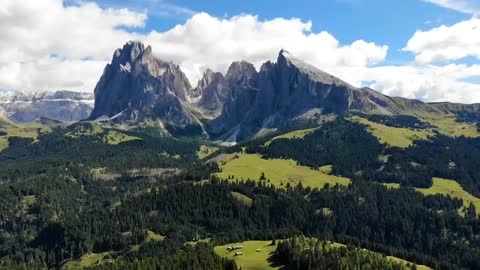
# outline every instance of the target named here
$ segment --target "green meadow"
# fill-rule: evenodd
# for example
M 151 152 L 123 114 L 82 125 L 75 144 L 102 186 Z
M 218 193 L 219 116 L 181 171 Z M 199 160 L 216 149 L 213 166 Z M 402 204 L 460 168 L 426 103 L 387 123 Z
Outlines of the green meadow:
M 202 145 L 201 145 L 199 150 L 197 153 L 197 155 L 199 159 L 203 159 L 208 156 L 216 152 L 219 148 L 214 146 Z
M 7 126 L 0 127 L 0 133 L 7 133 L 4 135 L 0 135 L 0 152 L 5 149 L 9 146 L 9 137 L 31 138 L 34 142 L 38 141 L 39 134 L 51 131 L 51 128 L 42 125 L 37 123 L 29 123 L 27 124 L 14 124 L 16 125 L 11 124 Z
M 442 134 L 453 137 L 466 136 L 464 137 L 475 138 L 480 137 L 480 133 L 479 133 L 477 128 L 474 124 L 470 123 L 461 122 L 457 122 L 456 117 L 453 115 L 429 114 L 419 115 L 418 118 L 435 126 L 438 131 Z
M 250 207 L 252 206 L 253 200 L 249 197 L 241 193 L 237 192 L 231 192 L 232 197 L 239 202 L 240 202 L 245 205 L 245 206 Z
M 216 246 L 213 251 L 219 256 L 233 260 L 235 260 L 239 269 L 246 270 L 266 270 L 285 269 L 282 265 L 275 264 L 270 260 L 277 246 L 272 244 L 272 241 L 247 241 L 239 243 L 231 243 L 226 245 Z M 388 259 L 406 264 L 410 262 L 396 257 L 387 256 Z M 336 248 L 345 247 L 344 244 L 333 242 L 330 246 Z M 240 245 L 244 247 L 238 250 L 230 251 L 227 250 L 228 247 L 238 246 Z M 422 270 L 431 270 L 430 267 L 422 265 L 417 265 L 417 269 Z M 235 255 L 236 252 L 242 252 L 242 255 Z
M 239 269 L 246 270 L 265 270 L 280 269 L 282 266 L 274 266 L 269 260 L 273 253 L 276 249 L 276 245 L 271 245 L 272 241 L 246 241 L 241 243 L 233 243 L 226 245 L 218 246 L 214 248 L 215 253 L 220 256 L 230 259 L 235 260 Z M 241 244 L 244 248 L 234 251 L 228 251 L 227 248 L 229 246 L 237 246 Z M 235 257 L 235 252 L 243 252 L 243 254 Z M 257 251 L 258 248 L 261 251 Z
M 352 121 L 360 123 L 366 125 L 369 132 L 379 140 L 379 142 L 384 143 L 392 147 L 397 146 L 395 147 L 405 148 L 413 145 L 414 140 L 426 140 L 435 133 L 428 129 L 418 129 L 400 128 L 387 126 L 383 124 L 377 123 L 358 116 L 353 116 L 349 118 Z
M 124 142 L 135 140 L 141 140 L 140 138 L 133 136 L 128 135 L 124 133 L 119 132 L 111 129 L 105 137 L 105 142 L 111 145 L 117 145 Z
M 293 131 L 277 136 L 273 138 L 269 141 L 265 143 L 265 147 L 266 146 L 270 145 L 271 142 L 278 139 L 296 139 L 303 138 L 307 135 L 313 133 L 316 129 L 317 131 L 318 127 L 314 128 L 300 130 L 297 130 Z
M 480 214 L 480 199 L 472 195 L 463 189 L 459 183 L 453 180 L 438 178 L 433 178 L 433 185 L 429 188 L 415 188 L 416 191 L 420 192 L 426 196 L 431 195 L 441 194 L 447 196 L 454 198 L 462 199 L 464 207 L 468 207 L 472 202 L 475 207 L 478 214 Z M 399 188 L 401 185 L 394 183 L 385 183 L 384 185 L 390 188 Z M 462 212 L 462 209 L 458 209 Z
M 113 259 L 108 259 L 109 255 L 111 255 L 111 252 L 105 252 L 101 253 L 90 253 L 83 255 L 80 259 L 76 260 L 71 260 L 64 264 L 62 268 L 62 269 L 67 270 L 78 270 L 87 268 L 101 265 L 107 262 L 113 262 Z
M 277 187 L 285 187 L 289 184 L 294 187 L 300 183 L 305 187 L 323 188 L 325 184 L 335 185 L 337 184 L 346 186 L 351 182 L 348 178 L 331 175 L 324 172 L 329 172 L 330 167 L 324 167 L 320 170 L 315 170 L 305 166 L 298 165 L 296 161 L 292 160 L 278 159 L 263 159 L 259 154 L 236 154 L 237 158 L 232 159 L 227 162 L 220 164 L 221 172 L 214 174 L 218 177 L 230 181 L 235 181 L 235 179 L 244 180 L 250 179 L 258 182 L 262 172 L 269 183 Z

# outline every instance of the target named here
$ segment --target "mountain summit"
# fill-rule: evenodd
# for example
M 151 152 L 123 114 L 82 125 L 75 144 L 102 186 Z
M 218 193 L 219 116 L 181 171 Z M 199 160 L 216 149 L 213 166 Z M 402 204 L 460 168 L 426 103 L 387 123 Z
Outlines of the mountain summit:
M 117 49 L 113 55 L 112 62 L 105 67 L 103 74 L 95 88 L 95 105 L 89 120 L 107 120 L 116 123 L 123 123 L 127 122 L 134 123 L 152 118 L 160 120 L 167 124 L 183 126 L 199 123 L 186 107 L 187 96 L 192 88 L 187 78 L 177 65 L 156 58 L 153 54 L 150 46 L 146 47 L 138 41 L 130 41 L 124 45 L 122 49 Z
M 277 130 L 314 126 L 337 115 L 346 115 L 351 112 L 390 115 L 421 113 L 430 113 L 455 114 L 466 111 L 479 114 L 479 105 L 439 104 L 424 103 L 420 101 L 386 96 L 368 88 L 358 88 L 295 57 L 285 49 L 279 52 L 276 62 L 265 62 L 258 72 L 251 63 L 243 61 L 232 63 L 225 75 L 211 70 L 206 71 L 196 87 L 192 88 L 186 76 L 176 64 L 158 59 L 153 55 L 151 47 L 135 41 L 130 41 L 114 53 L 111 64 L 107 65 L 102 76 L 95 89 L 95 106 L 89 120 L 107 121 L 114 124 L 135 124 L 151 120 L 159 120 L 162 126 L 171 127 L 175 130 L 183 129 L 200 131 L 208 134 L 212 138 L 234 143 L 248 138 L 264 135 Z

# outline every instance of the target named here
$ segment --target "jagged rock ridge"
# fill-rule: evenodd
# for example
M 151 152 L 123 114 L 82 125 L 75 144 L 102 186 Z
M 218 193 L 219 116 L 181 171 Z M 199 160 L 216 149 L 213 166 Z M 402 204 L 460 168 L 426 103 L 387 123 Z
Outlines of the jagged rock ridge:
M 14 122 L 21 123 L 31 122 L 42 117 L 50 118 L 55 120 L 71 122 L 81 120 L 87 118 L 90 114 L 93 108 L 94 99 L 93 94 L 68 91 L 44 92 L 31 92 L 15 91 L 0 94 L 0 114 Z
M 177 65 L 157 59 L 153 54 L 150 46 L 146 47 L 140 42 L 130 41 L 121 49 L 117 49 L 113 55 L 112 62 L 105 67 L 103 74 L 95 88 L 95 106 L 89 119 L 108 121 L 115 123 L 129 123 L 133 124 L 150 119 L 159 119 L 165 123 L 183 127 L 191 125 L 199 125 L 199 121 L 193 114 L 187 102 L 187 96 L 193 90 L 187 78 Z
M 457 113 L 466 110 L 470 112 L 480 114 L 480 105 L 436 104 L 424 103 L 420 101 L 386 96 L 368 88 L 357 88 L 293 56 L 285 50 L 280 51 L 276 62 L 267 62 L 257 71 L 253 65 L 244 61 L 232 63 L 225 75 L 211 70 L 206 71 L 196 87 L 192 88 L 186 77 L 177 65 L 157 59 L 153 55 L 150 46 L 146 48 L 140 42 L 129 42 L 123 48 L 116 51 L 110 64 L 106 68 L 95 89 L 95 107 L 89 119 L 107 119 L 112 122 L 121 123 L 129 122 L 133 124 L 152 118 L 177 127 L 197 126 L 208 132 L 212 139 L 218 139 L 230 142 L 235 142 L 277 130 L 316 125 L 330 115 L 345 115 L 352 112 L 372 113 L 390 115 L 420 113 Z

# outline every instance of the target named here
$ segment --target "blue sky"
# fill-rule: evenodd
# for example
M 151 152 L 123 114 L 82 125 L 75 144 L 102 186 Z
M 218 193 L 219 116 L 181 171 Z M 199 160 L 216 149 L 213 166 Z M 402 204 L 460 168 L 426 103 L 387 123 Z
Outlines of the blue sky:
M 225 73 L 231 62 L 241 60 L 252 62 L 258 68 L 266 61 L 275 61 L 279 50 L 286 49 L 296 56 L 356 86 L 368 86 L 385 94 L 429 101 L 480 102 L 480 0 L 339 0 L 297 1 L 275 0 L 227 0 L 221 1 L 191 0 L 3 0 L 0 12 L 2 23 L 0 34 L 4 37 L 0 42 L 0 89 L 13 89 L 29 91 L 66 89 L 91 92 L 114 51 L 130 39 L 139 40 L 151 46 L 155 55 L 164 60 L 171 60 L 180 66 L 194 86 L 207 68 Z
M 148 16 L 146 27 L 139 31 L 145 33 L 152 30 L 163 31 L 169 30 L 176 25 L 184 23 L 190 16 L 188 12 L 177 14 L 166 14 L 162 4 L 172 5 L 193 12 L 205 12 L 218 18 L 235 16 L 243 13 L 257 15 L 260 20 L 269 20 L 280 17 L 287 18 L 298 18 L 312 21 L 312 32 L 327 31 L 332 34 L 343 44 L 351 43 L 359 39 L 372 41 L 378 44 L 388 45 L 390 49 L 386 59 L 386 63 L 397 64 L 404 64 L 413 60 L 413 54 L 402 51 L 410 37 L 418 30 L 426 30 L 443 25 L 450 25 L 463 20 L 469 19 L 472 15 L 419 0 L 322 0 L 318 1 L 304 0 L 291 1 L 287 0 L 245 0 L 211 1 L 173 0 L 166 2 L 155 0 L 140 1 L 122 0 L 101 0 L 96 2 L 105 7 L 126 7 L 140 11 L 147 10 Z M 472 63 L 477 59 L 465 59 L 465 63 Z

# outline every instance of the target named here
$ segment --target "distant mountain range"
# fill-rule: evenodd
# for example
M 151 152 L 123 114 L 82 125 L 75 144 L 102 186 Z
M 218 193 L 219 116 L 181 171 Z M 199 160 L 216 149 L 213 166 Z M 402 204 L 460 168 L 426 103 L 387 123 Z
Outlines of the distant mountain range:
M 131 41 L 115 51 L 111 64 L 107 65 L 102 76 L 95 89 L 95 106 L 88 120 L 99 120 L 110 124 L 133 125 L 154 120 L 159 121 L 161 127 L 171 130 L 187 129 L 191 131 L 207 133 L 211 138 L 233 143 L 244 139 L 262 135 L 281 129 L 289 129 L 299 126 L 315 125 L 332 115 L 345 115 L 351 112 L 388 115 L 435 113 L 444 114 L 466 114 L 480 116 L 480 104 L 469 105 L 446 103 L 425 103 L 421 101 L 383 95 L 369 88 L 357 88 L 295 57 L 285 50 L 280 51 L 276 62 L 265 62 L 258 72 L 251 63 L 243 61 L 232 63 L 225 75 L 208 69 L 194 89 L 178 65 L 158 59 L 154 55 L 150 46 L 146 47 L 141 42 Z
M 253 64 L 243 61 L 232 63 L 225 74 L 207 69 L 194 88 L 178 65 L 155 58 L 151 47 L 136 41 L 131 41 L 115 51 L 111 63 L 106 66 L 93 94 L 65 91 L 32 93 L 20 92 L 9 92 L 0 94 L 0 114 L 15 122 L 30 122 L 41 117 L 64 121 L 78 121 L 83 119 L 101 122 L 106 125 L 128 128 L 144 125 L 153 125 L 173 135 L 203 135 L 215 140 L 231 143 L 268 134 L 277 131 L 314 126 L 335 116 L 356 112 L 369 114 L 396 115 L 449 114 L 477 120 L 480 116 L 480 104 L 471 105 L 448 103 L 426 103 L 416 100 L 387 96 L 368 88 L 357 88 L 295 57 L 285 50 L 280 50 L 276 62 L 265 62 L 257 72 Z
M 18 123 L 30 122 L 43 117 L 66 122 L 78 121 L 87 118 L 90 114 L 93 108 L 94 98 L 93 94 L 89 93 L 83 93 L 68 91 L 44 92 L 31 92 L 16 91 L 12 92 L 0 93 L 0 115 Z

